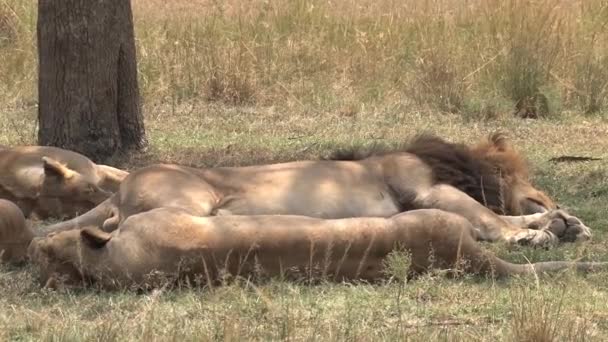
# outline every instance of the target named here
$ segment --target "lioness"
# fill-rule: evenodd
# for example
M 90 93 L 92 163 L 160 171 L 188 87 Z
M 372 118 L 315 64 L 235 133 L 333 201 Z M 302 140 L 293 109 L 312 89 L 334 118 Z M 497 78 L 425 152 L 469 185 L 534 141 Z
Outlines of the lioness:
M 45 219 L 50 217 L 59 218 L 71 217 L 89 210 L 106 199 L 118 189 L 120 183 L 129 173 L 106 165 L 97 165 L 81 154 L 59 148 L 42 146 L 23 146 L 10 148 L 0 149 L 0 197 L 16 203 L 22 210 L 26 217 Z
M 28 246 L 34 236 L 34 234 L 27 224 L 24 216 L 21 210 L 14 203 L 0 198 L 0 261 L 4 263 L 16 264 L 20 264 L 25 261 L 27 253 Z
M 362 159 L 302 161 L 268 165 L 201 169 L 172 165 L 154 165 L 137 170 L 124 179 L 117 194 L 78 218 L 49 227 L 52 232 L 97 225 L 109 233 L 131 215 L 160 207 L 178 207 L 198 216 L 219 215 L 299 215 L 323 218 L 374 217 L 388 217 L 410 209 L 435 208 L 459 214 L 469 220 L 476 229 L 476 238 L 489 241 L 505 240 L 509 242 L 546 246 L 561 241 L 584 240 L 590 238 L 590 230 L 580 220 L 561 211 L 555 211 L 556 205 L 543 193 L 532 186 L 528 180 L 525 164 L 520 155 L 510 147 L 502 136 L 496 135 L 472 148 L 461 145 L 448 143 L 435 137 L 422 136 L 400 150 L 373 154 Z M 564 224 L 547 224 L 559 216 Z M 515 216 L 499 216 L 495 211 L 503 214 Z
M 383 260 L 394 250 L 401 249 L 411 255 L 410 273 L 423 272 L 431 268 L 451 269 L 458 268 L 463 272 L 503 277 L 507 276 L 560 270 L 570 267 L 585 271 L 607 268 L 607 263 L 588 263 L 560 261 L 518 265 L 507 262 L 482 249 L 473 238 L 476 230 L 469 221 L 458 215 L 435 209 L 414 210 L 388 218 L 358 218 L 327 220 L 300 216 L 239 216 L 199 217 L 177 208 L 160 208 L 129 217 L 111 234 L 94 227 L 67 231 L 33 240 L 28 250 L 29 258 L 39 267 L 41 283 L 53 287 L 57 279 L 63 279 L 67 285 L 77 286 L 93 282 L 110 289 L 124 286 L 153 287 L 162 285 L 167 277 L 155 278 L 150 274 L 159 272 L 170 278 L 188 276 L 191 281 L 196 278 L 213 282 L 228 274 L 247 277 L 261 273 L 272 276 L 311 275 L 315 273 L 338 281 L 353 279 L 374 280 L 386 276 Z

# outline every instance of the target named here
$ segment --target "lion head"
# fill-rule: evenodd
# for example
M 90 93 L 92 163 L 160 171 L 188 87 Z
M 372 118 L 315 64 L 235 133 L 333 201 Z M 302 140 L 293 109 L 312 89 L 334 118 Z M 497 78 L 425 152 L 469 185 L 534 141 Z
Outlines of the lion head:
M 80 230 L 76 229 L 40 237 L 34 238 L 28 248 L 28 256 L 30 260 L 37 268 L 39 272 L 39 281 L 44 287 L 56 288 L 60 286 L 69 286 L 77 284 L 83 280 L 82 274 L 78 266 L 79 254 Z
M 504 215 L 522 215 L 542 212 L 557 208 L 556 204 L 545 194 L 530 183 L 526 160 L 507 141 L 506 137 L 501 133 L 494 133 L 476 145 L 470 146 L 463 144 L 450 142 L 431 134 L 419 134 L 409 141 L 396 147 L 377 144 L 362 149 L 355 147 L 336 151 L 325 159 L 334 160 L 360 160 L 375 155 L 384 155 L 397 152 L 405 152 L 415 155 L 427 165 L 432 171 L 434 183 L 451 185 L 464 192 L 477 201 L 495 212 Z
M 29 259 L 38 269 L 40 283 L 46 287 L 55 288 L 94 284 L 95 278 L 85 271 L 94 272 L 90 265 L 99 265 L 103 267 L 106 257 L 101 254 L 101 249 L 111 238 L 111 234 L 103 231 L 94 226 L 88 226 L 81 229 L 74 229 L 50 234 L 44 237 L 38 237 L 32 240 L 27 251 Z
M 512 147 L 508 142 L 504 134 L 500 133 L 494 133 L 488 137 L 487 141 L 483 141 L 471 148 L 471 152 L 479 159 L 490 165 L 500 181 L 504 214 L 513 215 L 523 215 L 543 212 L 558 208 L 552 199 L 548 197 L 545 193 L 535 188 L 531 183 L 527 164 L 523 156 Z
M 112 195 L 110 192 L 103 189 L 99 186 L 101 177 L 95 172 L 83 173 L 71 169 L 66 165 L 52 158 L 46 156 L 41 158 L 43 163 L 44 175 L 40 192 L 40 196 L 47 197 L 68 198 L 72 201 L 77 202 L 87 202 L 94 206 L 102 202 Z

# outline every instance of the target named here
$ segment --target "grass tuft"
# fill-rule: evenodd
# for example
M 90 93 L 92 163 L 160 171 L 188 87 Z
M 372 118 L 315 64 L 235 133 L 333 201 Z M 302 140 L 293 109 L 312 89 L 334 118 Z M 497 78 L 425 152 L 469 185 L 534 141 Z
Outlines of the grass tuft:
M 535 288 L 528 285 L 521 285 L 515 287 L 511 292 L 512 321 L 511 332 L 513 341 L 547 342 L 558 341 L 589 341 L 592 335 L 591 326 L 584 312 L 579 308 L 574 307 L 574 311 L 567 311 L 565 302 L 568 297 L 567 293 L 568 288 L 563 285 L 554 287 L 550 292 L 545 288 Z

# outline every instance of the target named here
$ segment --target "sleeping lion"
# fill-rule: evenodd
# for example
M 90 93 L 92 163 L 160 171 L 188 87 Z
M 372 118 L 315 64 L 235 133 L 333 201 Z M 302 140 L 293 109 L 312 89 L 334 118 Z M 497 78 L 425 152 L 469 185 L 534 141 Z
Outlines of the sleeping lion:
M 393 251 L 409 253 L 411 261 L 407 272 L 412 275 L 434 268 L 498 277 L 555 271 L 570 268 L 582 271 L 604 270 L 608 263 L 574 262 L 559 261 L 528 264 L 511 264 L 482 249 L 475 240 L 476 230 L 470 222 L 461 216 L 437 209 L 425 209 L 409 211 L 389 218 L 355 218 L 327 220 L 300 216 L 277 215 L 200 217 L 178 208 L 161 208 L 130 216 L 111 234 L 94 227 L 61 232 L 33 240 L 28 249 L 29 257 L 39 270 L 41 284 L 51 287 L 94 285 L 108 289 L 162 287 L 166 282 L 184 278 L 204 284 L 214 284 L 229 275 L 248 278 L 262 276 L 312 279 L 313 274 L 324 279 L 340 281 L 358 279 L 373 281 L 387 276 L 384 259 Z
M 78 153 L 54 147 L 44 146 L 20 146 L 11 148 L 7 147 L 0 148 L 0 198 L 12 201 L 23 211 L 26 217 L 39 219 L 56 218 L 70 218 L 88 211 L 108 198 L 118 189 L 119 185 L 128 173 L 112 167 L 93 163 L 90 159 Z

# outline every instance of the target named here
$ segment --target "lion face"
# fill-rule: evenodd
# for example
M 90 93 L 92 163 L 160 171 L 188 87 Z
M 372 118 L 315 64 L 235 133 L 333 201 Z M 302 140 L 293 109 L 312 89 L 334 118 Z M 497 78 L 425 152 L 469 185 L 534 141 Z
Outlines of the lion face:
M 49 157 L 42 157 L 44 170 L 36 209 L 37 213 L 43 217 L 52 216 L 61 217 L 63 216 L 72 217 L 89 210 L 93 207 L 99 204 L 111 196 L 111 193 L 103 189 L 99 185 L 101 178 L 95 173 L 86 172 L 81 173 L 68 167 Z
M 71 169 L 49 157 L 43 157 L 44 177 L 40 196 L 48 196 L 60 198 L 76 202 L 87 202 L 93 205 L 97 205 L 112 195 L 101 188 L 98 184 L 100 180 L 97 174 L 91 175 L 85 175 Z
M 519 152 L 514 149 L 508 142 L 505 136 L 500 133 L 495 133 L 488 137 L 487 141 L 483 141 L 473 148 L 473 153 L 491 165 L 496 170 L 502 181 L 504 207 L 506 215 L 525 215 L 544 212 L 559 208 L 555 202 L 543 192 L 535 188 L 529 180 L 528 166 L 526 161 Z
M 98 253 L 111 238 L 111 234 L 102 231 L 96 227 L 84 227 L 86 228 L 69 230 L 56 233 L 52 233 L 45 237 L 33 239 L 28 248 L 29 259 L 39 268 L 39 280 L 42 285 L 50 288 L 75 286 L 94 283 L 95 279 L 90 272 L 94 271 L 89 267 L 104 258 Z
M 80 234 L 79 230 L 72 230 L 41 238 L 35 238 L 30 244 L 28 248 L 28 256 L 31 262 L 37 266 L 39 270 L 39 280 L 41 285 L 46 287 L 55 288 L 61 285 L 68 285 L 82 283 L 83 277 L 79 269 L 76 265 L 75 261 L 79 260 L 77 251 L 78 245 L 78 241 Z
M 526 181 L 521 180 L 512 186 L 511 191 L 511 198 L 507 200 L 506 207 L 507 205 L 507 212 L 511 215 L 526 215 L 545 212 L 559 208 L 558 207 L 555 202 L 543 192 L 533 187 L 533 185 Z

